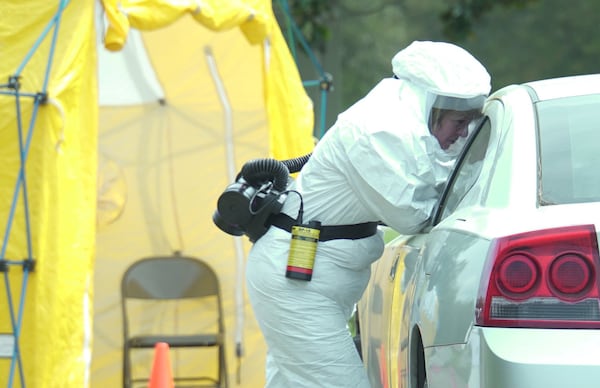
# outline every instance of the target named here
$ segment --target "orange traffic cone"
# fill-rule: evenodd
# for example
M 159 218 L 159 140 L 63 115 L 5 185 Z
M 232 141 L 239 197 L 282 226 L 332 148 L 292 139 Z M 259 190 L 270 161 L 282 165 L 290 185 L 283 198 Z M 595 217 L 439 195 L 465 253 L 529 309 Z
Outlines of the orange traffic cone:
M 150 381 L 149 382 L 149 388 L 174 388 L 174 382 L 172 374 L 169 356 L 169 345 L 163 341 L 155 344 L 155 351 Z

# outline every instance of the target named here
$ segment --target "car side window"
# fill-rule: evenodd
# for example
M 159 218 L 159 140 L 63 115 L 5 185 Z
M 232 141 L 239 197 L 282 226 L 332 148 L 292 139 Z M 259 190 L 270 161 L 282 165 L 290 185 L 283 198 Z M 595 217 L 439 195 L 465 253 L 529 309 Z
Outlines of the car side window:
M 475 183 L 481 171 L 482 164 L 488 148 L 491 130 L 491 124 L 489 118 L 485 118 L 473 135 L 473 136 L 467 144 L 464 151 L 457 162 L 456 166 L 450 177 L 447 187 L 440 201 L 440 205 L 436 212 L 434 219 L 436 223 L 445 218 L 457 209 L 460 204 Z

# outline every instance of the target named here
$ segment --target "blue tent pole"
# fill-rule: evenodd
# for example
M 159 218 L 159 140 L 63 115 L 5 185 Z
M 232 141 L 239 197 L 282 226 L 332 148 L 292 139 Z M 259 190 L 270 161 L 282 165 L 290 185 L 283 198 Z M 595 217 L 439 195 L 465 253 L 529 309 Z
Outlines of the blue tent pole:
M 38 111 L 40 104 L 45 102 L 49 80 L 51 66 L 58 35 L 59 26 L 62 13 L 68 4 L 70 0 L 60 0 L 58 10 L 26 56 L 13 77 L 11 77 L 12 81 L 8 86 L 14 88 L 18 127 L 20 159 L 20 169 L 13 197 L 13 202 L 11 208 L 1 256 L 3 259 L 6 248 L 19 192 L 22 192 L 24 207 L 28 258 L 22 262 L 24 275 L 21 290 L 20 301 L 17 316 L 15 317 L 7 270 L 5 274 L 5 280 L 12 327 L 13 329 L 14 344 L 8 380 L 8 387 L 12 386 L 17 363 L 22 387 L 26 387 L 19 348 L 20 328 L 22 321 L 29 273 L 33 268 L 33 254 L 29 213 L 28 195 L 26 182 L 25 167 Z M 51 28 L 54 28 L 50 51 L 43 84 L 42 91 L 34 95 L 34 106 L 28 132 L 27 138 L 23 140 L 22 129 L 19 87 L 20 89 L 19 78 L 21 73 Z

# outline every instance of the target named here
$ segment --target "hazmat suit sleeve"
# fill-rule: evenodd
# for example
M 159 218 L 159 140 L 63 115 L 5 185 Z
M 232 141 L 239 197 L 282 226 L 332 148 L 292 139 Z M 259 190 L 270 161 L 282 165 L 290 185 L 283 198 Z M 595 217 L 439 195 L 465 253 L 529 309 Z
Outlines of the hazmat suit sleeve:
M 409 136 L 401 137 L 387 131 L 366 134 L 353 125 L 345 124 L 344 133 L 346 147 L 345 152 L 349 159 L 348 179 L 352 188 L 366 207 L 380 218 L 380 220 L 401 233 L 409 234 L 418 232 L 426 223 L 437 200 L 439 194 L 437 188 L 442 186 L 448 171 L 441 166 L 436 166 L 429 155 L 424 140 Z

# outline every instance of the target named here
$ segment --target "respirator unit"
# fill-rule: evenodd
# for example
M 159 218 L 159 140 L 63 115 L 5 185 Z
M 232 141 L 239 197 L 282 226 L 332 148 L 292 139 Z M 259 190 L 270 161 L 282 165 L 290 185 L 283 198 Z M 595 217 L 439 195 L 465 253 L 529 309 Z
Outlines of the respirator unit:
M 228 186 L 218 199 L 217 208 L 213 215 L 213 221 L 218 228 L 231 235 L 236 236 L 247 235 L 251 242 L 255 242 L 266 232 L 270 225 L 269 219 L 271 215 L 279 214 L 287 197 L 287 189 L 290 178 L 289 174 L 298 172 L 311 156 L 309 154 L 302 157 L 281 161 L 273 159 L 257 159 L 246 162 L 236 177 L 236 181 Z

